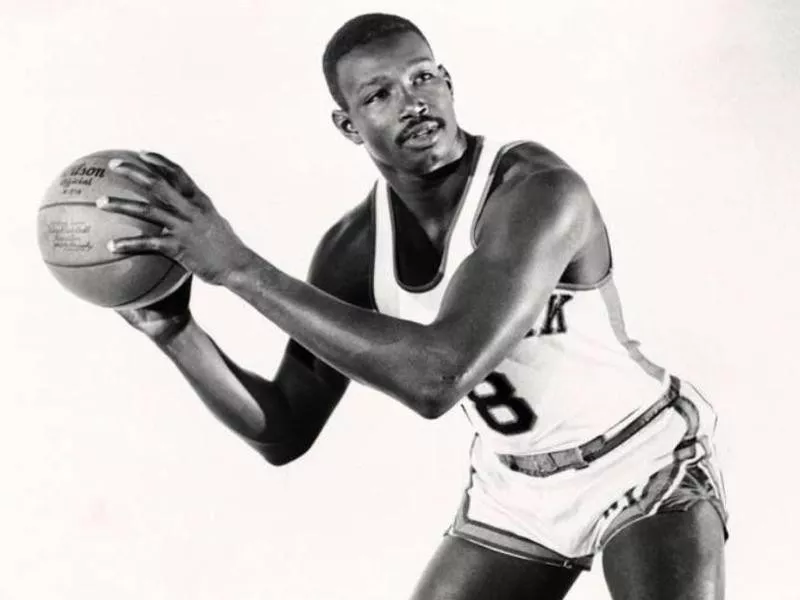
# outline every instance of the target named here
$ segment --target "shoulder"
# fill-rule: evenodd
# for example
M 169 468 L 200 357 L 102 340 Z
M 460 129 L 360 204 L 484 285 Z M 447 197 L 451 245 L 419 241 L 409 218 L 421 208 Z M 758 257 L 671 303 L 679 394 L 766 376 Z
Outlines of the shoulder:
M 324 233 L 315 251 L 309 273 L 309 283 L 341 299 L 366 308 L 373 308 L 371 285 L 374 245 L 373 208 L 372 191 L 366 198 L 344 215 Z
M 476 232 L 476 239 L 480 238 L 481 232 L 494 226 L 512 224 L 542 230 L 545 225 L 549 229 L 561 230 L 582 229 L 594 222 L 596 216 L 596 208 L 585 181 L 566 161 L 544 146 L 535 142 L 526 141 L 517 143 L 498 156 L 494 177 L 490 183 L 486 201 Z
M 373 191 L 371 191 L 365 199 L 345 214 L 325 232 L 317 247 L 317 255 L 321 254 L 326 258 L 335 258 L 359 245 L 367 237 L 372 236 L 372 204 Z
M 526 175 L 556 171 L 572 172 L 577 177 L 577 172 L 562 158 L 553 151 L 543 145 L 533 141 L 522 140 L 506 144 L 499 153 L 492 184 L 496 186 L 510 178 Z

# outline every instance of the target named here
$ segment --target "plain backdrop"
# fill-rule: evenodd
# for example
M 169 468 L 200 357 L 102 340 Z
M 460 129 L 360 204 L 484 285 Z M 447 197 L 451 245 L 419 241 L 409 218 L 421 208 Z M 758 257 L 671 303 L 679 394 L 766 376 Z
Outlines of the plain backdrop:
M 45 188 L 71 160 L 102 148 L 157 149 L 185 166 L 247 243 L 293 276 L 304 277 L 314 245 L 328 226 L 366 194 L 376 172 L 362 149 L 347 143 L 329 123 L 331 106 L 319 64 L 324 45 L 337 26 L 358 13 L 377 10 L 403 14 L 419 23 L 454 79 L 457 112 L 466 130 L 503 139 L 535 139 L 562 155 L 586 178 L 609 224 L 618 278 L 630 330 L 650 356 L 694 382 L 718 406 L 731 512 L 731 538 L 727 547 L 728 599 L 800 599 L 796 583 L 798 490 L 797 295 L 800 108 L 800 4 L 791 0 L 547 1 L 245 1 L 1 0 L 0 27 L 2 210 L 0 465 L 0 599 L 5 600 L 405 599 L 449 523 L 466 482 L 470 431 L 459 410 L 430 423 L 370 389 L 354 386 L 311 452 L 290 467 L 272 468 L 210 415 L 170 363 L 111 311 L 90 306 L 64 291 L 41 263 L 35 237 L 37 208 Z M 227 291 L 197 283 L 192 305 L 197 319 L 239 364 L 271 378 L 286 342 L 284 334 Z M 574 587 L 572 599 L 607 598 L 599 564 Z

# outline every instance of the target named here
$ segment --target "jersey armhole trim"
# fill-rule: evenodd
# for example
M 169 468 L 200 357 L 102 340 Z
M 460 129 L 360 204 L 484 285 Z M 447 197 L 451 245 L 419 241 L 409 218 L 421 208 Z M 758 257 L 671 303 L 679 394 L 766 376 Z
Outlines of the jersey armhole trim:
M 481 216 L 485 208 L 496 172 L 501 160 L 508 151 L 515 147 L 529 142 L 526 140 L 517 140 L 503 145 L 497 152 L 495 156 L 491 167 L 476 211 L 470 228 L 470 241 L 473 249 L 477 248 L 477 240 L 476 236 L 477 226 Z
M 369 200 L 368 205 L 370 213 L 370 221 L 371 225 L 369 233 L 371 240 L 370 246 L 371 248 L 371 256 L 368 274 L 368 294 L 367 298 L 373 311 L 379 312 L 378 305 L 375 296 L 375 274 L 377 255 L 377 219 L 376 212 L 377 190 L 378 182 L 375 182 L 369 195 Z

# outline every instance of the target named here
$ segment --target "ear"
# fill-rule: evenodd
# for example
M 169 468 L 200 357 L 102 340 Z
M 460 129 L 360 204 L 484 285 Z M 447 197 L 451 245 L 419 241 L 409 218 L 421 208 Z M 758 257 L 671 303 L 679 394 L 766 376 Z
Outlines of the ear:
M 449 73 L 446 68 L 442 65 L 438 65 L 438 69 L 440 76 L 442 76 L 451 92 L 451 95 L 453 95 L 453 91 L 454 89 L 452 79 Z
M 341 109 L 336 109 L 332 111 L 331 117 L 335 126 L 347 139 L 360 146 L 364 142 L 355 128 L 352 121 L 347 112 Z

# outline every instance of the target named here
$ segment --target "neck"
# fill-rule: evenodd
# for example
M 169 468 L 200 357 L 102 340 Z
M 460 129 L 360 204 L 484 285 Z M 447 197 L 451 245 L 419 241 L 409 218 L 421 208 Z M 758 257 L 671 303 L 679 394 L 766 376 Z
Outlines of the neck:
M 423 173 L 401 172 L 382 165 L 377 166 L 395 194 L 419 219 L 435 218 L 447 214 L 458 201 L 469 173 L 467 162 L 475 147 L 475 137 L 460 130 L 452 154 L 431 170 Z

